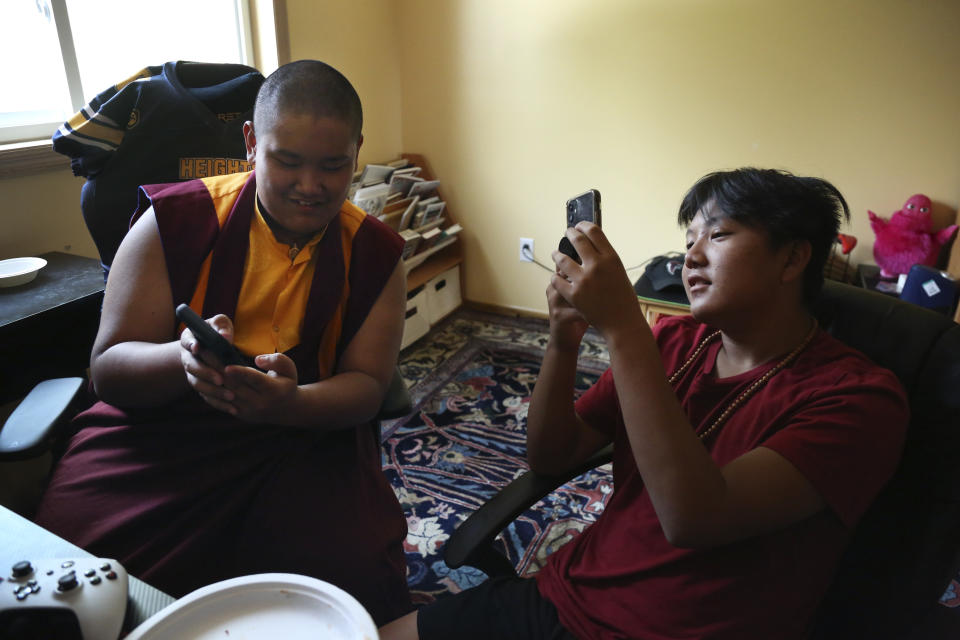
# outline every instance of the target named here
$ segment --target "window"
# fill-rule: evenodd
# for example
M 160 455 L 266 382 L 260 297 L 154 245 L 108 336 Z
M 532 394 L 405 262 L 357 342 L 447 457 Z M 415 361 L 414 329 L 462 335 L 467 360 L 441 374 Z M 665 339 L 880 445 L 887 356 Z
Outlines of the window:
M 49 140 L 55 129 L 101 91 L 133 75 L 143 68 L 174 60 L 244 63 L 249 64 L 252 59 L 246 45 L 249 41 L 249 19 L 245 0 L 28 0 L 4 0 L 0 15 L 0 58 L 5 61 L 0 70 L 0 144 L 42 139 Z

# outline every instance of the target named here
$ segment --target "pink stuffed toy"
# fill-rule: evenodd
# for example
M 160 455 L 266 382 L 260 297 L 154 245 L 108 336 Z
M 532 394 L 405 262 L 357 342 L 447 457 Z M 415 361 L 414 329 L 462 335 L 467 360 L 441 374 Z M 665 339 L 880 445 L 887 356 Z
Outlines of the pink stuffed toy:
M 916 194 L 908 199 L 902 209 L 893 213 L 889 221 L 868 210 L 871 227 L 876 237 L 873 251 L 875 260 L 881 268 L 881 276 L 888 278 L 907 273 L 914 264 L 935 266 L 941 247 L 950 241 L 958 227 L 954 224 L 936 233 L 932 232 L 931 201 L 926 195 Z

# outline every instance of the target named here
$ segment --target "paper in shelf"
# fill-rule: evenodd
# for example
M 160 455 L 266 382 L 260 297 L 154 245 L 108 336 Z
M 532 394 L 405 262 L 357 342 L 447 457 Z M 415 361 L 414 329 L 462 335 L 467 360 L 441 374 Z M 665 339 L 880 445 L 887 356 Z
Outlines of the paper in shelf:
M 403 198 L 408 197 L 411 189 L 414 184 L 415 184 L 424 180 L 416 176 L 408 175 L 397 175 L 395 174 L 390 182 L 390 193 L 399 193 Z
M 436 195 L 436 191 L 440 183 L 438 180 L 422 180 L 412 185 L 410 190 L 407 195 L 409 196 L 418 195 L 422 198 L 425 198 Z
M 417 232 L 410 229 L 406 229 L 399 232 L 404 241 L 401 258 L 405 260 L 413 256 L 417 249 L 421 241 L 421 235 Z
M 396 168 L 385 165 L 371 164 L 367 164 L 362 171 L 359 181 L 361 188 L 374 185 L 381 183 L 389 183 Z
M 427 250 L 433 247 L 436 242 L 441 235 L 441 230 L 437 227 L 421 232 L 421 240 L 417 250 L 418 252 Z
M 386 201 L 389 194 L 389 185 L 381 183 L 373 186 L 359 188 L 354 195 L 352 200 L 354 204 L 365 211 L 370 215 L 377 216 L 381 215 L 386 204 Z

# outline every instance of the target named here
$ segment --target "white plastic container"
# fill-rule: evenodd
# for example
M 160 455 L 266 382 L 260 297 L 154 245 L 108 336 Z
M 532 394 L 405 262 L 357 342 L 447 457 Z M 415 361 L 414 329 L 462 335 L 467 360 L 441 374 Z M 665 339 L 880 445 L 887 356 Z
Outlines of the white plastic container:
M 461 305 L 461 297 L 459 265 L 455 266 L 439 274 L 427 282 L 425 286 L 427 314 L 427 320 L 431 326 Z
M 405 348 L 424 335 L 429 331 L 430 324 L 427 318 L 427 304 L 426 291 L 425 287 L 419 287 L 418 289 L 408 293 L 403 335 L 401 345 L 401 349 Z

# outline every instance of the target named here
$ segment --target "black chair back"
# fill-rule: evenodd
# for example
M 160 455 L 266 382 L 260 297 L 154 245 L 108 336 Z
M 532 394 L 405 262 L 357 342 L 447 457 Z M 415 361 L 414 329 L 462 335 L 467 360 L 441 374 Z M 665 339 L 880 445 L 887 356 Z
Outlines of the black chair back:
M 904 455 L 897 472 L 862 519 L 812 628 L 810 637 L 820 640 L 839 638 L 903 639 L 928 637 L 928 620 L 937 614 L 938 600 L 960 568 L 960 486 L 955 477 L 960 465 L 960 327 L 944 316 L 888 296 L 828 280 L 816 312 L 823 326 L 833 335 L 895 373 L 907 391 L 912 415 Z

